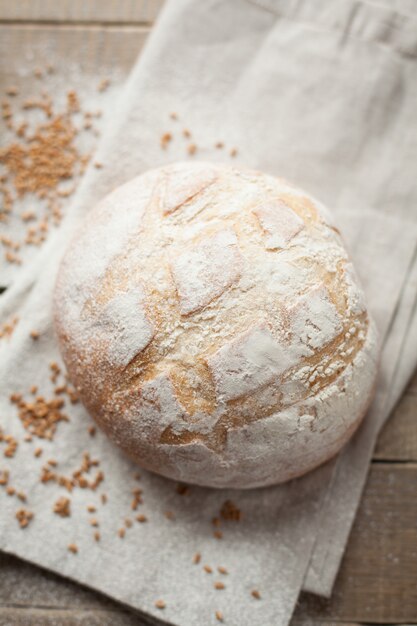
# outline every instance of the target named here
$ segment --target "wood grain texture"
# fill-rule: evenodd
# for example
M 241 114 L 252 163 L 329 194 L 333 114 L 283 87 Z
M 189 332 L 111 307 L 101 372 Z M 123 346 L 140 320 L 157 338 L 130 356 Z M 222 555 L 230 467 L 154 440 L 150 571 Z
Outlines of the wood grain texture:
M 378 439 L 373 458 L 380 461 L 417 461 L 417 369 L 409 382 L 407 389 L 394 410 L 392 415 L 383 428 Z
M 113 611 L 97 610 L 93 611 L 85 610 L 51 609 L 33 608 L 29 610 L 20 608 L 8 608 L 0 611 L 0 626 L 112 626 L 150 626 L 156 622 L 145 621 L 129 613 L 118 610 L 117 612 Z
M 417 464 L 382 464 L 374 463 L 372 468 L 332 597 L 329 601 L 303 593 L 293 623 L 309 619 L 329 619 L 383 624 L 417 622 Z
M 417 462 L 417 394 L 409 392 L 403 396 L 393 414 L 384 427 L 379 437 L 375 451 L 373 456 L 375 460 L 384 461 L 412 461 Z
M 412 377 L 407 390 L 408 392 L 413 393 L 417 395 L 417 369 L 413 377 Z M 417 1 L 416 4 L 417 6 Z
M 29 22 L 85 23 L 93 23 L 108 24 L 112 23 L 123 24 L 151 24 L 156 18 L 165 0 L 15 0 L 0 0 L 0 21 Z
M 122 28 L 114 27 L 103 28 L 78 26 L 79 27 L 63 26 L 57 28 L 53 26 L 0 25 L 0 77 L 3 87 L 11 84 L 25 88 L 26 93 L 48 87 L 48 76 L 39 81 L 33 74 L 35 68 L 43 70 L 48 63 L 55 65 L 55 76 L 68 76 L 68 71 L 81 81 L 85 75 L 90 76 L 97 75 L 97 84 L 100 79 L 115 74 L 124 78 L 132 66 L 147 39 L 150 29 L 144 26 Z M 67 72 L 58 62 L 67 62 Z

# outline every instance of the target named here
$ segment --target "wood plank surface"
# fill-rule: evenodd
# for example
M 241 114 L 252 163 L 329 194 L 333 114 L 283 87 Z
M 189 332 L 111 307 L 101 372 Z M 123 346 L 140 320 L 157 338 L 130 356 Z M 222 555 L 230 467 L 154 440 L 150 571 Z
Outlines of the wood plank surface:
M 155 20 L 163 5 L 165 0 L 0 0 L 0 21 L 17 21 L 36 22 L 45 21 L 49 22 L 86 23 L 98 23 L 107 24 L 111 23 L 124 24 L 143 23 L 150 24 Z M 417 16 L 417 0 L 367 0 L 372 4 L 395 11 L 413 16 Z
M 117 612 L 108 610 L 68 610 L 33 608 L 29 610 L 20 608 L 7 608 L 0 611 L 0 626 L 112 626 L 146 626 L 156 623 L 154 622 L 144 621 L 129 613 L 118 610 Z
M 399 402 L 392 415 L 383 428 L 378 439 L 373 458 L 379 461 L 412 461 L 417 462 L 417 369 L 408 385 L 406 390 Z
M 408 393 L 413 393 L 417 395 L 417 371 L 416 371 L 409 384 L 407 390 Z M 417 1 L 416 4 L 417 6 Z
M 417 463 L 407 464 L 373 463 L 365 491 L 331 599 L 327 600 L 303 593 L 294 620 L 294 624 L 312 619 L 328 619 L 343 621 L 355 621 L 376 624 L 417 623 Z
M 332 598 L 326 601 L 303 593 L 293 621 L 293 626 L 318 626 L 367 624 L 417 624 L 417 371 L 406 392 L 380 436 L 366 488 Z M 71 75 L 76 79 L 78 73 L 81 81 L 111 77 L 121 84 L 135 60 L 149 33 L 149 25 L 154 19 L 164 0 L 0 0 L 0 56 L 0 71 L 4 84 L 16 84 L 27 92 L 40 86 L 28 68 L 58 61 L 57 73 L 64 72 L 66 67 L 76 68 Z M 0 626 L 50 626 L 57 624 L 68 626 L 146 626 L 149 622 L 99 594 L 81 587 L 47 571 L 0 553 Z
M 417 395 L 409 392 L 405 394 L 399 403 L 392 416 L 385 425 L 379 437 L 375 451 L 373 456 L 375 460 L 384 461 L 412 461 L 417 462 Z
M 151 24 L 156 18 L 165 0 L 0 0 L 0 21 L 25 22 L 87 23 L 108 24 Z
M 65 78 L 69 73 L 80 82 L 97 75 L 97 84 L 104 76 L 115 75 L 124 79 L 140 52 L 150 32 L 150 28 L 145 26 L 113 27 L 102 28 L 98 27 L 72 26 L 63 25 L 59 27 L 54 26 L 10 25 L 0 24 L 0 77 L 3 87 L 12 84 L 24 88 L 27 93 L 48 86 L 48 76 L 38 80 L 33 72 L 36 68 L 43 69 L 49 62 L 55 66 L 55 76 Z

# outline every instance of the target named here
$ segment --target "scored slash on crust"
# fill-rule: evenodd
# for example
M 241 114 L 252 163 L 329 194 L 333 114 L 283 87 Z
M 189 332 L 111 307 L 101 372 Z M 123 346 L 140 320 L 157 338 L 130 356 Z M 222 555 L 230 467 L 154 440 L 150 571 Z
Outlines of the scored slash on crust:
M 243 263 L 243 259 L 239 250 L 237 237 L 234 229 L 226 229 L 218 232 L 211 236 L 204 237 L 172 261 L 170 267 L 180 301 L 180 311 L 182 315 L 188 315 L 201 309 L 220 296 L 230 287 L 240 279 Z
M 102 215 L 105 246 L 93 273 L 94 284 L 103 277 L 103 288 L 91 298 L 84 286 L 79 298 L 88 297 L 89 307 L 65 299 L 59 327 L 69 369 L 92 408 L 93 414 L 120 446 L 145 467 L 170 477 L 210 486 L 253 487 L 278 482 L 307 471 L 336 452 L 348 434 L 346 412 L 361 416 L 373 375 L 374 336 L 367 331 L 366 315 L 355 277 L 342 272 L 347 254 L 312 199 L 258 172 L 248 173 L 208 164 L 179 164 L 157 170 L 151 177 L 133 181 L 121 196 L 126 215 L 126 228 L 118 235 L 118 218 L 110 219 L 108 209 Z M 147 295 L 132 301 L 129 318 L 124 316 L 125 303 L 111 301 L 116 291 L 135 289 L 140 280 Z M 84 254 L 78 267 L 84 280 L 92 254 Z M 88 326 L 77 323 L 81 307 L 88 315 Z M 144 220 L 140 230 L 130 237 L 131 223 L 135 229 L 139 219 Z M 112 347 L 120 356 L 120 361 L 111 358 Z M 312 445 L 309 456 L 305 454 L 309 436 Z M 89 238 L 78 243 L 81 253 Z M 317 418 L 308 412 L 317 406 Z M 325 427 L 332 433 L 319 437 Z M 126 240 L 130 247 L 127 255 L 124 249 Z
M 300 356 L 309 356 L 314 354 L 314 352 L 321 349 L 341 333 L 343 327 L 335 306 L 330 299 L 329 292 L 323 283 L 311 289 L 301 296 L 293 306 L 288 309 L 288 314 L 291 321 L 291 327 L 292 345 L 297 349 L 297 343 L 300 350 Z
M 143 290 L 139 285 L 128 291 L 116 294 L 103 308 L 100 315 L 100 321 L 103 335 L 108 341 L 107 351 L 110 360 L 117 365 L 126 366 L 135 355 L 141 352 L 150 342 L 153 338 L 155 333 L 153 326 L 148 318 L 145 308 L 145 295 Z
M 163 215 L 168 216 L 177 210 L 187 202 L 203 191 L 217 179 L 217 175 L 213 169 L 203 168 L 199 165 L 190 165 L 187 172 L 183 172 L 183 168 L 178 169 L 171 167 L 170 172 L 166 177 L 161 197 L 161 203 Z
M 285 248 L 288 244 L 304 227 L 304 222 L 283 200 L 277 200 L 260 206 L 252 211 L 259 223 L 264 235 L 264 241 L 266 249 L 273 250 Z
M 208 364 L 214 380 L 216 391 L 219 397 L 226 401 L 230 401 L 254 392 L 283 374 L 288 368 L 295 364 L 290 358 L 287 348 L 274 337 L 266 323 L 257 323 L 250 329 L 222 347 L 207 359 Z

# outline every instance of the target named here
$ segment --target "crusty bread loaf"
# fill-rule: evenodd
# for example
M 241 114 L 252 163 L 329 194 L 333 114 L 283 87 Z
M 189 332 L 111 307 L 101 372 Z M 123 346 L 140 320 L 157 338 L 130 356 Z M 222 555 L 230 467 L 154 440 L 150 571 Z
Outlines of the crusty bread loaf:
M 252 488 L 281 482 L 305 473 L 336 454 L 358 426 L 370 402 L 377 369 L 376 329 L 366 310 L 363 295 L 337 229 L 325 207 L 285 181 L 260 173 L 207 163 L 179 163 L 145 173 L 112 192 L 89 215 L 67 250 L 59 272 L 54 299 L 56 331 L 69 375 L 87 409 L 109 436 L 143 467 L 174 479 L 214 487 Z

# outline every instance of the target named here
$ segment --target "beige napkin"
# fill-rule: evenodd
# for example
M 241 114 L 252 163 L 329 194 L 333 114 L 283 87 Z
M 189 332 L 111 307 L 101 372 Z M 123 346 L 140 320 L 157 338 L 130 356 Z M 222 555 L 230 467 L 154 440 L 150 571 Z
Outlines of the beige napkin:
M 245 493 L 222 492 L 193 488 L 188 496 L 180 496 L 171 482 L 142 472 L 143 512 L 150 520 L 127 529 L 124 540 L 117 533 L 129 511 L 135 468 L 100 434 L 93 438 L 88 435 L 89 420 L 80 405 L 68 406 L 71 422 L 59 424 L 54 441 L 42 442 L 43 457 L 32 457 L 37 443 L 21 443 L 14 458 L 7 461 L 14 486 L 28 492 L 27 508 L 36 514 L 27 529 L 19 530 L 14 515 L 20 503 L 0 490 L 0 547 L 97 589 L 147 613 L 181 626 L 218 623 L 214 612 L 221 611 L 230 625 L 288 623 L 314 550 L 312 575 L 307 573 L 306 584 L 328 594 L 365 480 L 370 451 L 383 415 L 378 408 L 388 393 L 390 407 L 416 363 L 414 354 L 406 349 L 405 331 L 413 329 L 412 262 L 416 244 L 416 194 L 413 165 L 416 142 L 414 101 L 416 78 L 417 29 L 411 19 L 363 3 L 316 1 L 256 3 L 176 0 L 168 4 L 146 50 L 132 72 L 96 156 L 107 165 L 102 171 L 88 170 L 63 228 L 1 300 L 0 322 L 17 309 L 21 320 L 9 344 L 0 344 L 0 412 L 5 430 L 22 440 L 23 429 L 7 397 L 11 391 L 26 391 L 34 383 L 49 398 L 48 364 L 58 357 L 50 322 L 51 293 L 59 257 L 73 227 L 96 200 L 113 187 L 149 167 L 185 157 L 187 144 L 180 131 L 191 129 L 199 158 L 235 161 L 292 179 L 336 210 L 386 346 L 376 401 L 362 430 L 338 460 L 288 485 Z M 97 494 L 78 488 L 71 494 L 72 518 L 60 518 L 52 512 L 53 503 L 66 489 L 39 481 L 40 468 L 50 456 L 58 459 L 62 475 L 78 466 L 84 449 L 99 459 L 106 478 Z M 221 521 L 222 539 L 215 539 L 211 522 L 228 498 L 242 511 L 241 522 Z M 85 507 L 96 503 L 102 541 L 94 542 Z M 160 134 L 169 131 L 175 136 L 165 153 L 159 146 Z M 100 492 L 109 493 L 109 503 L 100 505 Z M 79 547 L 76 556 L 66 550 L 73 541 Z M 28 334 L 34 329 L 41 332 L 35 344 Z M 158 598 L 167 602 L 163 611 L 153 605 Z M 228 568 L 228 576 L 215 572 L 218 565 Z M 192 564 L 195 552 L 203 554 L 200 564 Z M 227 154 L 233 146 L 239 150 L 235 160 Z M 223 152 L 213 147 L 220 140 L 227 145 Z M 327 535 L 317 531 L 325 518 Z M 261 601 L 250 595 L 255 588 L 261 592 Z M 209 575 L 201 567 L 206 563 L 215 571 Z M 391 360 L 390 341 L 396 346 L 395 358 Z M 337 538 L 327 551 L 329 533 Z M 220 578 L 226 589 L 213 588 Z M 176 519 L 167 519 L 165 511 L 172 511 Z M 169 119 L 172 112 L 178 113 L 179 121 Z

